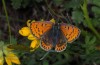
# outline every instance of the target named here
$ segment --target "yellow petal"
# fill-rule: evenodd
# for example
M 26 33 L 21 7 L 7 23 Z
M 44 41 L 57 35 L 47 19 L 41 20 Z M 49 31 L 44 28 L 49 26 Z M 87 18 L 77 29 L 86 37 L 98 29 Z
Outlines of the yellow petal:
M 33 41 L 32 40 L 30 47 L 34 49 L 30 51 L 34 51 L 37 47 L 38 49 L 40 42 L 40 40 L 37 40 L 37 39 Z
M 30 27 L 30 21 L 32 20 L 28 20 L 27 22 L 27 26 Z
M 23 36 L 29 36 L 27 35 L 31 34 L 29 27 L 23 27 L 23 28 L 19 30 L 19 33 Z
M 12 65 L 11 60 L 10 61 L 9 57 L 5 57 L 6 62 L 8 65 Z
M 52 19 L 49 21 L 55 23 L 55 21 L 56 20 Z
M 39 20 L 42 21 L 44 21 L 44 19 Z
M 35 40 L 31 42 L 31 47 L 30 45 L 31 48 L 35 48 L 37 44 L 37 40 Z
M 32 22 L 35 22 L 35 20 L 32 20 Z
M 3 65 L 4 61 L 3 54 L 2 50 L 0 50 L 0 65 Z
M 3 65 L 4 61 L 3 57 L 0 57 L 0 65 Z
M 3 51 L 6 57 L 5 58 L 8 65 L 12 65 L 11 62 L 15 63 L 16 64 L 20 64 L 20 62 L 18 58 L 12 51 L 7 48 L 8 45 L 6 45 L 3 47 Z
M 35 40 L 37 38 L 31 34 L 28 36 L 29 41 L 30 40 Z
M 15 55 L 16 56 L 11 57 L 11 61 L 16 64 L 20 64 L 19 58 Z
M 4 45 L 3 47 L 3 51 L 5 55 L 7 55 L 11 52 L 12 52 L 13 49 L 9 49 L 8 46 L 9 45 Z
M 20 64 L 19 58 L 13 53 L 12 52 L 8 54 L 7 57 L 8 58 L 12 61 L 11 62 L 15 63 L 16 64 Z
M 1 49 L 0 51 L 0 57 L 4 56 L 3 55 L 3 51 Z

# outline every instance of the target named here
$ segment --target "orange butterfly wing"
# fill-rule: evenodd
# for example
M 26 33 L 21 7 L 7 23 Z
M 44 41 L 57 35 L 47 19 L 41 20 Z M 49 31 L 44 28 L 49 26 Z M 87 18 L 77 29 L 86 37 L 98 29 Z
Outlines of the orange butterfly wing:
M 79 36 L 81 31 L 80 30 L 80 29 L 73 25 L 70 25 L 65 23 L 61 23 L 61 27 L 60 27 L 62 32 L 67 39 L 68 42 L 70 43 L 77 39 Z
M 46 43 L 42 41 L 40 45 L 40 46 L 43 50 L 47 51 L 51 50 L 53 46 L 51 46 L 53 45 L 47 42 L 48 43 Z
M 53 23 L 48 21 L 44 22 L 40 22 L 36 21 L 38 22 L 32 22 L 30 26 L 31 31 L 33 35 L 40 39 L 41 36 L 46 32 L 52 28 Z
M 55 48 L 55 51 L 60 52 L 64 51 L 66 48 L 66 44 L 68 43 L 64 43 L 62 44 L 57 44 Z

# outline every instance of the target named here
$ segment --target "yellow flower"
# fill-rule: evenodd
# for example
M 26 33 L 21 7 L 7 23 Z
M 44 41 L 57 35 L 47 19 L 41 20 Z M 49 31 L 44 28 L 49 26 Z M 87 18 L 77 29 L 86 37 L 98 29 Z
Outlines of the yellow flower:
M 40 39 L 39 41 L 35 36 L 32 35 L 29 28 L 30 28 L 30 22 L 31 20 L 29 20 L 27 22 L 27 26 L 29 27 L 23 27 L 23 28 L 19 30 L 19 33 L 23 36 L 27 36 L 28 39 L 33 41 L 31 42 L 30 47 L 34 49 L 30 50 L 31 51 L 33 51 L 40 46 L 39 45 L 40 41 L 39 43 Z M 32 20 L 33 23 L 34 21 L 35 23 L 35 20 Z
M 52 19 L 49 21 L 55 23 L 55 21 L 56 20 Z
M 30 51 L 33 51 L 37 48 L 39 47 L 40 40 L 34 39 L 36 40 L 32 41 L 30 47 L 34 49 L 32 50 Z
M 19 29 L 19 33 L 23 36 L 29 36 L 27 35 L 31 34 L 29 27 L 23 27 L 20 31 Z
M 12 63 L 19 64 L 20 64 L 20 62 L 18 58 L 15 54 L 11 52 L 12 53 L 7 54 L 5 58 L 6 61 L 8 65 L 12 65 Z
M 27 26 L 30 27 L 30 22 L 35 22 L 35 20 L 30 21 L 32 20 L 28 20 L 27 22 Z
M 30 40 L 35 40 L 37 38 L 31 34 L 28 36 L 29 41 Z
M 5 45 L 3 41 L 0 41 L 0 65 L 3 65 L 4 61 L 4 57 L 7 63 L 7 65 L 12 65 L 12 63 L 19 64 L 20 64 L 20 62 L 18 58 L 12 51 L 13 50 L 6 47 L 9 45 Z
M 32 22 L 35 22 L 35 20 L 32 20 Z
M 39 20 L 42 21 L 44 21 L 44 19 Z
M 12 63 L 19 64 L 20 64 L 19 58 L 14 54 L 16 53 L 14 53 L 9 49 L 6 47 L 9 45 L 5 45 L 3 48 L 3 51 L 6 57 L 5 58 L 6 61 L 8 65 L 12 65 Z
M 0 50 L 0 65 L 3 65 L 4 61 L 3 54 L 2 50 Z
M 33 49 L 29 50 L 32 52 L 33 51 L 39 47 L 40 45 L 40 40 L 36 39 L 32 41 L 30 47 L 31 48 Z
M 5 57 L 5 59 L 8 65 L 12 65 L 11 60 L 7 57 Z
M 32 20 L 28 20 L 27 22 L 27 26 L 30 27 L 30 21 Z

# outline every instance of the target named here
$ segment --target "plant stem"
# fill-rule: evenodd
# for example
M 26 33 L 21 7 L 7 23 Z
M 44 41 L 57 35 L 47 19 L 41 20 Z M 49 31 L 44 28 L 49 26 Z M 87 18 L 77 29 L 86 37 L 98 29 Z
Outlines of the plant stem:
M 91 22 L 91 19 L 89 17 L 87 7 L 87 0 L 84 0 L 84 3 L 82 7 L 81 5 L 82 10 L 84 14 L 85 20 L 88 26 L 91 30 L 92 32 L 93 30 L 93 32 L 100 40 L 100 35 L 93 26 Z
M 6 5 L 4 0 L 2 0 L 3 7 L 5 12 L 6 18 L 7 23 L 8 25 L 9 37 L 9 41 L 11 44 L 11 35 L 10 24 L 8 17 L 8 14 L 6 9 Z

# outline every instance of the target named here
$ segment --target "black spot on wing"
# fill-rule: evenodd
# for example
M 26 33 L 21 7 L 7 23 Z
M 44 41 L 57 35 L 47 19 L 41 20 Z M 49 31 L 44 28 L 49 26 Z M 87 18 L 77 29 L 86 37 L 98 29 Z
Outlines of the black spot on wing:
M 68 36 L 72 36 L 70 35 L 74 32 L 74 28 L 72 31 Z
M 46 23 L 45 25 L 47 25 Z
M 35 27 L 37 28 L 37 24 Z
M 43 26 L 43 24 L 40 25 Z
M 42 27 L 46 26 L 48 24 L 41 24 Z
M 40 29 L 38 27 L 38 32 L 40 32 Z
M 69 27 L 68 25 L 68 29 L 69 31 Z
M 43 29 L 41 32 L 43 33 Z

